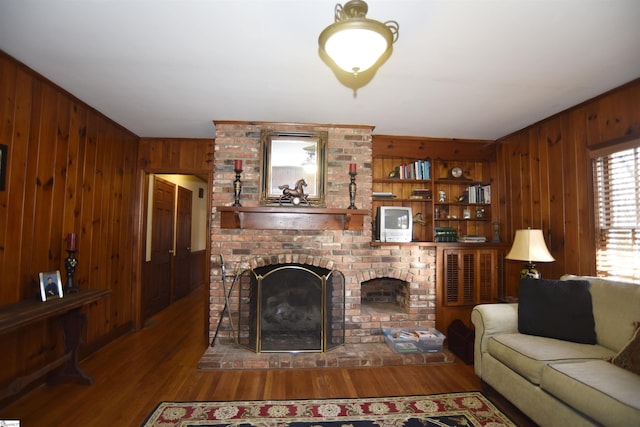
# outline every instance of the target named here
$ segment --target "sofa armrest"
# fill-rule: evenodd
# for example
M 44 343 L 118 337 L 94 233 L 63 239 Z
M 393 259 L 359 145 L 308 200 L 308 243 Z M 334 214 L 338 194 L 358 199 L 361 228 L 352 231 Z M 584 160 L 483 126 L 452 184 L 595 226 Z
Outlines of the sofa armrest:
M 471 314 L 471 319 L 475 329 L 474 354 L 474 371 L 481 379 L 482 357 L 487 350 L 488 340 L 495 335 L 505 333 L 518 333 L 518 304 L 504 304 L 482 304 L 474 307 Z

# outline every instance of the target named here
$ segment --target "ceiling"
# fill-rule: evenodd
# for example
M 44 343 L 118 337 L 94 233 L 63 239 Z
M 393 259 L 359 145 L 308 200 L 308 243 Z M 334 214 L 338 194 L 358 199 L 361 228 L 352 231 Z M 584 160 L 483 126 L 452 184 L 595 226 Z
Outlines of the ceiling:
M 335 0 L 0 0 L 0 48 L 139 136 L 144 137 L 215 137 L 214 120 L 267 121 L 373 125 L 377 134 L 458 138 L 497 139 L 640 76 L 640 0 L 369 0 L 368 18 L 384 21 L 396 20 L 401 28 L 393 53 L 369 84 L 354 92 L 342 84 L 318 55 L 318 34 L 333 21 Z

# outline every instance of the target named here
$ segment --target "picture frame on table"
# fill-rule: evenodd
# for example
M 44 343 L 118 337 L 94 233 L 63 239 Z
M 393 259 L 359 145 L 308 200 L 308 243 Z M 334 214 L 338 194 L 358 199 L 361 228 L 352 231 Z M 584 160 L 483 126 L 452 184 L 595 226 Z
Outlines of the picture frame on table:
M 40 294 L 42 302 L 49 300 L 63 297 L 63 290 L 60 271 L 56 270 L 57 271 L 43 272 L 39 272 L 39 278 Z

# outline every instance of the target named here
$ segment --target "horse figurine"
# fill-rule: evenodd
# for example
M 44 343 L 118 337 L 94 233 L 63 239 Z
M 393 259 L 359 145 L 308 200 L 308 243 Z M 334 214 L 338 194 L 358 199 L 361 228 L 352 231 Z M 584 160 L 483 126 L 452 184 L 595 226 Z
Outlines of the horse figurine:
M 295 198 L 299 198 L 300 202 L 303 202 L 310 206 L 310 204 L 304 192 L 304 187 L 308 186 L 304 179 L 299 179 L 292 190 L 288 184 L 283 185 L 277 187 L 282 190 L 282 195 L 278 198 L 278 202 L 281 206 L 283 200 L 285 200 L 292 203 Z

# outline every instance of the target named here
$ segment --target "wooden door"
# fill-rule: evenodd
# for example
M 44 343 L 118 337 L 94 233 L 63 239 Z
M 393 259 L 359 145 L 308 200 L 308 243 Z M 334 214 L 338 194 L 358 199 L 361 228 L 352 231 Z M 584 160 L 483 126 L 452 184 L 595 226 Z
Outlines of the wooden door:
M 147 291 L 143 296 L 145 317 L 148 317 L 167 307 L 171 301 L 172 279 L 171 266 L 173 251 L 174 218 L 175 202 L 175 185 L 155 176 L 154 181 L 152 214 L 150 275 L 146 287 Z
M 176 237 L 173 276 L 173 292 L 172 301 L 178 299 L 189 293 L 191 289 L 191 237 L 192 215 L 192 191 L 178 185 L 178 191 L 176 221 Z

